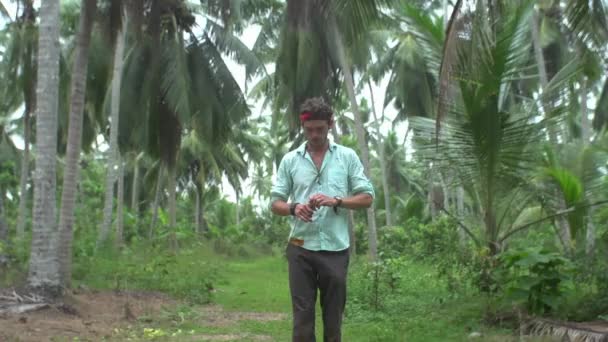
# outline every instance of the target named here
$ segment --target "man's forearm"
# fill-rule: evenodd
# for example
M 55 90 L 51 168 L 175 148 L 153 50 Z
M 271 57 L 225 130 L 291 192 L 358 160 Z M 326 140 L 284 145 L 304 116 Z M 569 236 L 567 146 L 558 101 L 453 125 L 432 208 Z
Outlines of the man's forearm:
M 289 204 L 286 201 L 282 200 L 275 200 L 271 205 L 271 210 L 274 214 L 282 216 L 289 216 L 290 214 Z
M 350 209 L 358 209 L 367 208 L 371 206 L 373 199 L 371 195 L 366 193 L 360 193 L 350 197 L 343 198 L 340 207 Z

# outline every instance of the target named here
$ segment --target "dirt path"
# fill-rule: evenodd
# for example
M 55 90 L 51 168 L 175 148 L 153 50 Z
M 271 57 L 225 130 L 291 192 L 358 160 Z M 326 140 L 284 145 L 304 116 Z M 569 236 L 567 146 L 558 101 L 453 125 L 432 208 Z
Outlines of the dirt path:
M 115 339 L 120 332 L 137 323 L 153 322 L 163 312 L 174 310 L 184 304 L 158 293 L 140 292 L 84 291 L 68 297 L 63 305 L 53 305 L 40 310 L 23 314 L 0 315 L 0 342 L 9 341 L 31 342 L 48 341 L 71 341 L 76 337 L 81 341 L 98 341 L 104 339 Z M 217 305 L 191 307 L 197 312 L 194 323 L 203 326 L 229 326 L 241 320 L 270 321 L 287 319 L 284 314 L 276 313 L 234 312 L 225 311 Z M 246 334 L 214 335 L 199 335 L 183 336 L 178 340 L 191 341 L 273 341 L 270 336 Z

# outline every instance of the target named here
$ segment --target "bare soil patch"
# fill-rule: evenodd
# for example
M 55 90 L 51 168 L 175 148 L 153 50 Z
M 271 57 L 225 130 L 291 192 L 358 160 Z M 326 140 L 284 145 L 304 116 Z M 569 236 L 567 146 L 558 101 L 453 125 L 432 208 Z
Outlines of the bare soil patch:
M 84 290 L 69 295 L 60 303 L 51 303 L 36 310 L 20 314 L 0 314 L 0 342 L 72 341 L 76 336 L 81 341 L 96 341 L 116 338 L 114 329 L 122 329 L 137 322 L 137 318 L 155 318 L 164 310 L 172 310 L 183 304 L 161 293 L 134 291 L 104 291 Z M 217 305 L 208 305 L 193 308 L 199 313 L 196 322 L 202 326 L 228 326 L 242 320 L 270 321 L 286 319 L 286 315 L 281 313 L 237 312 L 224 311 L 222 307 Z M 200 335 L 182 336 L 181 339 L 196 341 L 272 341 L 270 336 L 248 334 Z M 0 300 L 0 307 L 8 307 L 8 302 Z

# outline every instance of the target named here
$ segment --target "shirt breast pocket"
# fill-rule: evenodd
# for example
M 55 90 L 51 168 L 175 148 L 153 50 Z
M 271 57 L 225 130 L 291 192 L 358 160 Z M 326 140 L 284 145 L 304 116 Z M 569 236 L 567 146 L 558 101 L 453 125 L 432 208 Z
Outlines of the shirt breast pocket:
M 329 184 L 331 189 L 335 194 L 335 196 L 346 196 L 348 193 L 348 175 L 347 171 L 341 168 L 337 168 L 332 170 L 329 176 Z

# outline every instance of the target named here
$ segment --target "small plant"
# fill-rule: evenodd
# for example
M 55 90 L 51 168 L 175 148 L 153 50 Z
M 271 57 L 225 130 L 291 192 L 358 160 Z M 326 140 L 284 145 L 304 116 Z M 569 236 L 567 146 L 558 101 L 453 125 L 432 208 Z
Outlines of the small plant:
M 390 297 L 398 294 L 400 282 L 402 278 L 401 273 L 404 267 L 406 267 L 406 261 L 403 257 L 383 259 L 381 254 L 381 258 L 377 262 L 366 263 L 359 266 L 353 276 L 354 279 L 353 284 L 354 301 L 362 306 L 375 312 L 382 311 L 387 301 L 390 301 Z
M 564 294 L 564 286 L 571 278 L 573 268 L 571 261 L 557 253 L 541 248 L 527 248 L 506 252 L 499 257 L 500 266 L 499 273 L 508 299 L 525 304 L 527 311 L 534 314 L 545 314 L 554 311 L 557 307 Z

